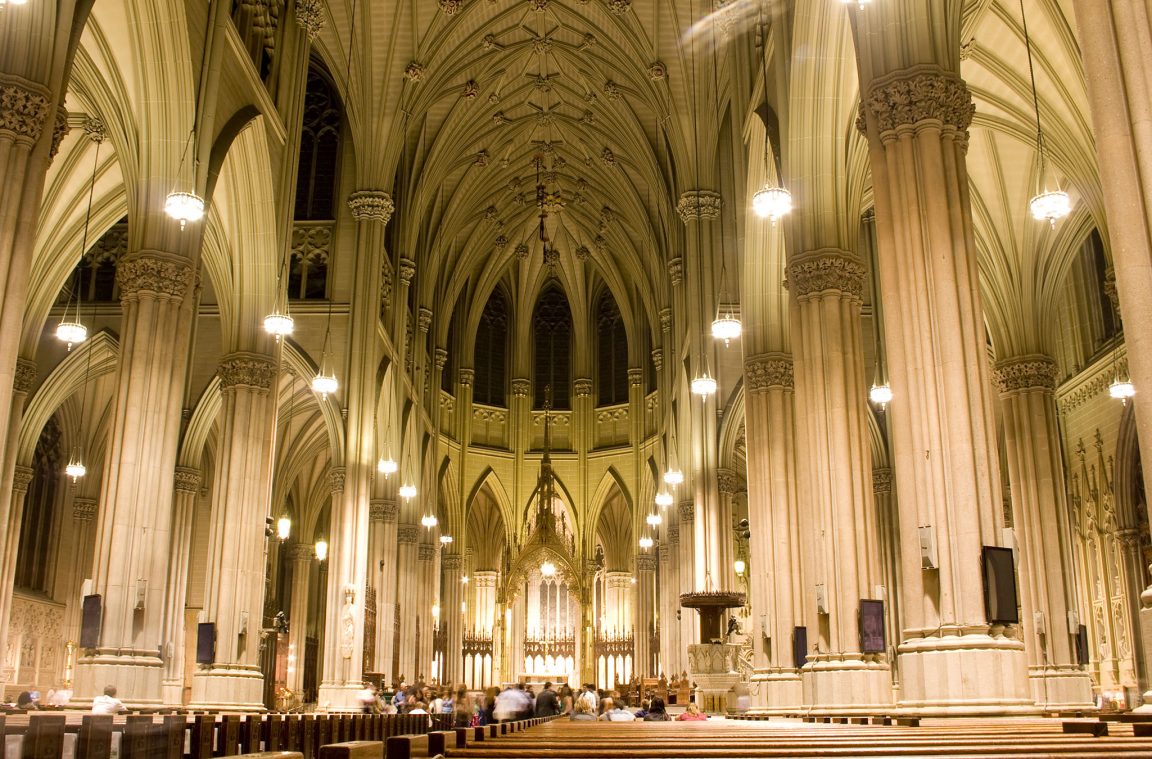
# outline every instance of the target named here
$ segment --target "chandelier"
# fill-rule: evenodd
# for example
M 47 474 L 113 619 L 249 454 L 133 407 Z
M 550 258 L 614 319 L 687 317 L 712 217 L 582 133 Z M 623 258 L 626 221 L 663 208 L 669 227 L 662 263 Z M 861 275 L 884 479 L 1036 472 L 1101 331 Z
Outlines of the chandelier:
M 318 538 L 314 546 L 314 549 L 317 560 L 322 562 L 327 559 L 329 546 L 327 541 L 323 538 Z
M 386 479 L 398 471 L 398 463 L 389 455 L 379 459 L 377 463 L 377 471 L 384 475 Z
M 871 387 L 869 393 L 869 398 L 871 402 L 883 408 L 893 400 L 893 393 L 890 387 L 886 384 L 878 384 Z
M 718 385 L 716 380 L 708 375 L 706 369 L 703 374 L 693 379 L 691 383 L 691 390 L 693 394 L 700 395 L 703 400 L 716 393 Z
M 754 194 L 752 200 L 754 212 L 760 217 L 769 219 L 774 226 L 779 219 L 791 212 L 792 208 L 792 197 L 788 190 L 771 184 L 767 184 Z
M 663 481 L 667 484 L 674 487 L 683 483 L 684 479 L 683 473 L 680 470 L 672 468 L 665 472 L 663 476 Z
M 87 339 L 88 329 L 80 320 L 83 286 L 80 267 L 87 249 L 87 239 L 91 218 L 95 183 L 99 164 L 99 152 L 105 134 L 102 127 L 96 129 L 97 119 L 89 122 L 94 128 L 86 128 L 89 138 L 96 143 L 94 162 L 80 249 L 81 263 L 75 270 L 73 289 L 69 294 L 61 320 L 55 331 L 55 336 L 67 346 L 69 352 L 73 345 L 80 343 Z M 76 298 L 75 319 L 69 320 L 69 308 L 74 293 Z M 4 1 L 0 0 L 0 9 Z
M 417 488 L 412 484 L 406 483 L 399 488 L 398 493 L 401 497 L 407 500 L 414 498 L 417 494 Z
M 264 318 L 263 325 L 266 332 L 279 340 L 292 334 L 294 330 L 294 320 L 289 314 L 280 312 L 275 310 Z
M 638 543 L 641 548 L 647 550 L 653 546 L 653 539 L 646 535 L 639 539 Z
M 656 505 L 665 508 L 673 503 L 673 496 L 667 492 L 660 492 L 655 497 L 655 501 Z
M 659 526 L 662 522 L 662 516 L 658 513 L 655 513 L 647 515 L 646 520 L 646 524 L 652 527 Z
M 1032 99 L 1034 108 L 1036 127 L 1036 172 L 1037 192 L 1029 202 L 1029 210 L 1036 221 L 1047 221 L 1053 228 L 1057 221 L 1067 216 L 1071 211 L 1071 201 L 1068 193 L 1057 187 L 1053 190 L 1048 188 L 1046 184 L 1047 154 L 1041 120 L 1032 52 L 1023 0 L 1019 0 L 1022 24 L 1026 47 Z

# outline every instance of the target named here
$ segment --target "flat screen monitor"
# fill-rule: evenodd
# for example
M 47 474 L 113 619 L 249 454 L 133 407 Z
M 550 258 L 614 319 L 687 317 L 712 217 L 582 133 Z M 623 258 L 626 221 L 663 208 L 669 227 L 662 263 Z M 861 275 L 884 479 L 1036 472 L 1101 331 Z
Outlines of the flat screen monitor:
M 880 600 L 861 599 L 860 603 L 859 618 L 859 630 L 861 650 L 864 653 L 884 653 L 886 649 L 884 612 L 884 602 Z
M 1013 551 L 1009 548 L 990 546 L 984 546 L 982 554 L 985 605 L 988 622 L 992 624 L 1019 624 L 1018 600 L 1015 577 Z
M 82 602 L 82 614 L 80 640 L 80 648 L 85 649 L 96 649 L 99 645 L 102 617 L 102 595 L 84 595 Z
M 197 627 L 197 638 L 196 663 L 206 665 L 214 663 L 215 643 L 215 623 L 199 623 Z
M 793 649 L 794 665 L 798 669 L 805 665 L 807 658 L 807 627 L 799 626 L 794 628 L 793 639 Z

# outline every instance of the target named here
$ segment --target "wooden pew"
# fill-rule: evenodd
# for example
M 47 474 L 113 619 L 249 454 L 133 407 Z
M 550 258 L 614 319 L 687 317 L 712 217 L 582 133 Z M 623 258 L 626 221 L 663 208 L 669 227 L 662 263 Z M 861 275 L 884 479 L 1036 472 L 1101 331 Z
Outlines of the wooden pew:
M 83 716 L 77 739 L 75 755 L 76 759 L 108 759 L 111 755 L 111 749 L 114 719 L 112 715 L 96 715 L 88 714 Z M 194 754 L 192 759 L 201 759 Z M 211 756 L 210 750 L 207 756 Z
M 384 743 L 377 741 L 352 741 L 326 745 L 321 748 L 319 759 L 382 759 Z

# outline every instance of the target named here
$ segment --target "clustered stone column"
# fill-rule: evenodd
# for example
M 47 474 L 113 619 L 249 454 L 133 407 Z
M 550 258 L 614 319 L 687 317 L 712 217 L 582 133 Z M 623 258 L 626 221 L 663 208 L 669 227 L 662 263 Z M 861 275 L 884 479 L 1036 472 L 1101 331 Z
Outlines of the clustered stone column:
M 418 581 L 416 558 L 420 527 L 412 524 L 399 524 L 397 531 L 397 544 L 396 567 L 397 587 L 405 589 L 405 593 L 397 597 L 395 612 L 400 620 L 398 638 L 394 643 L 399 652 L 398 665 L 399 671 L 392 675 L 398 679 L 403 674 L 411 683 L 419 673 L 417 670 L 418 662 L 415 646 L 416 640 L 416 619 L 418 612 L 417 605 L 424 601 L 418 593 L 412 592 Z
M 439 596 L 437 563 L 438 552 L 434 543 L 423 542 L 417 545 L 416 579 L 418 584 L 414 587 L 416 599 L 414 606 L 411 610 L 419 619 L 419 632 L 418 639 L 413 639 L 417 659 L 416 676 L 428 680 L 432 677 L 433 646 L 436 621 L 432 611 L 433 607 L 438 606 Z
M 1074 617 L 1068 615 L 1077 608 L 1072 587 L 1076 573 L 1071 553 L 1070 526 L 1054 394 L 1059 372 L 1056 362 L 1046 355 L 1026 355 L 1002 361 L 996 367 L 996 381 L 1001 393 L 1006 455 L 1012 494 L 1013 520 L 1021 566 L 1019 583 L 1033 697 L 1038 705 L 1051 710 L 1089 709 L 1094 702 L 1090 674 L 1076 661 Z
M 656 675 L 656 669 L 653 663 L 654 653 L 651 644 L 656 618 L 656 581 L 657 557 L 649 552 L 635 555 L 635 571 L 634 600 L 635 618 L 633 626 L 635 656 L 633 670 L 639 677 L 651 677 Z
M 817 644 L 803 671 L 804 704 L 832 710 L 870 710 L 891 702 L 890 674 L 884 654 L 863 654 L 859 631 L 860 600 L 873 598 L 880 579 L 878 539 L 866 421 L 867 405 L 860 318 L 865 269 L 856 256 L 844 250 L 822 249 L 796 255 L 787 266 L 788 286 L 797 303 L 795 326 L 799 328 L 797 406 L 805 410 L 798 428 L 803 452 L 799 476 L 805 479 L 807 499 L 800 524 L 808 549 L 802 557 L 806 582 L 812 583 L 817 600 L 806 617 L 810 643 Z
M 185 653 L 184 649 L 186 633 L 185 610 L 187 591 L 188 567 L 190 561 L 193 517 L 201 486 L 201 476 L 199 471 L 188 467 L 177 467 L 174 476 L 173 526 L 171 542 L 171 564 L 165 601 L 165 636 L 167 650 L 163 653 L 165 662 L 162 686 L 163 701 L 165 705 L 182 706 L 184 702 L 185 672 Z
M 372 550 L 370 554 L 372 564 L 369 568 L 369 576 L 375 578 L 376 594 L 376 639 L 375 646 L 376 658 L 375 671 L 394 677 L 397 673 L 391 671 L 395 641 L 394 628 L 396 617 L 397 581 L 397 530 L 398 504 L 393 499 L 381 499 L 372 501 L 370 508 Z
M 303 690 L 308 629 L 309 597 L 312 564 L 315 559 L 315 547 L 310 543 L 298 542 L 293 544 L 289 554 L 292 564 L 292 580 L 289 613 L 289 638 L 287 687 L 295 693 L 300 694 Z
M 802 577 L 798 535 L 799 523 L 795 485 L 794 367 L 791 355 L 777 352 L 749 356 L 744 363 L 746 433 L 748 454 L 748 510 L 751 535 L 750 542 L 749 582 L 751 607 L 761 615 L 748 632 L 752 639 L 754 670 L 751 680 L 759 684 L 756 707 L 777 712 L 792 712 L 801 706 L 803 697 L 800 676 L 793 657 L 792 643 L 795 627 L 802 625 L 801 600 Z
M 445 630 L 446 645 L 445 650 L 444 670 L 440 681 L 447 684 L 453 684 L 461 681 L 462 661 L 463 630 L 465 622 L 465 612 L 463 608 L 462 557 L 458 554 L 445 554 L 441 556 L 442 587 L 440 621 L 441 628 Z
M 881 569 L 883 585 L 885 592 L 881 600 L 885 600 L 885 640 L 888 651 L 894 651 L 900 636 L 900 613 L 899 528 L 894 495 L 891 468 L 884 467 L 872 469 L 872 486 L 879 526 L 879 543 L 881 555 Z M 899 678 L 898 659 L 889 656 L 889 664 L 892 670 L 893 691 L 895 696 L 899 691 Z
M 33 470 L 26 466 L 15 466 L 10 497 L 11 507 L 6 520 L 7 531 L 0 546 L 0 576 L 6 579 L 0 583 L 0 643 L 6 647 L 0 649 L 0 655 L 6 655 L 7 634 L 10 620 L 17 554 L 25 501 L 28 489 L 33 477 Z

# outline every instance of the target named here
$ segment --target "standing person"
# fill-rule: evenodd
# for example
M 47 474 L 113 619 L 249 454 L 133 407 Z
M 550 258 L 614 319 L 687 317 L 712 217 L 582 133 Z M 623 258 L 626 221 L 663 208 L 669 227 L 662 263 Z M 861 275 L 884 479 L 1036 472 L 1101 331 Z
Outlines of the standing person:
M 374 685 L 368 682 L 364 682 L 364 688 L 357 692 L 357 698 L 361 705 L 361 711 L 365 714 L 372 714 L 377 712 L 377 693 Z
M 560 714 L 572 714 L 574 706 L 574 698 L 572 689 L 565 683 L 561 688 L 559 693 L 560 707 Z
M 515 687 L 511 686 L 502 691 L 496 696 L 493 714 L 495 721 L 502 722 L 510 721 L 515 719 L 520 708 L 521 700 Z
M 598 712 L 599 701 L 594 684 L 589 683 L 585 684 L 583 692 L 579 696 L 578 700 L 583 701 L 589 705 L 593 713 Z
M 559 700 L 556 693 L 552 689 L 553 683 L 549 681 L 544 684 L 543 689 L 536 699 L 535 710 L 535 716 L 540 717 L 550 717 L 561 713 Z
M 103 695 L 94 698 L 92 704 L 92 714 L 116 714 L 128 711 L 127 707 L 116 697 L 117 689 L 111 685 L 105 686 Z
M 475 712 L 475 706 L 466 689 L 460 687 L 456 692 L 453 702 L 453 727 L 468 727 L 474 724 Z

